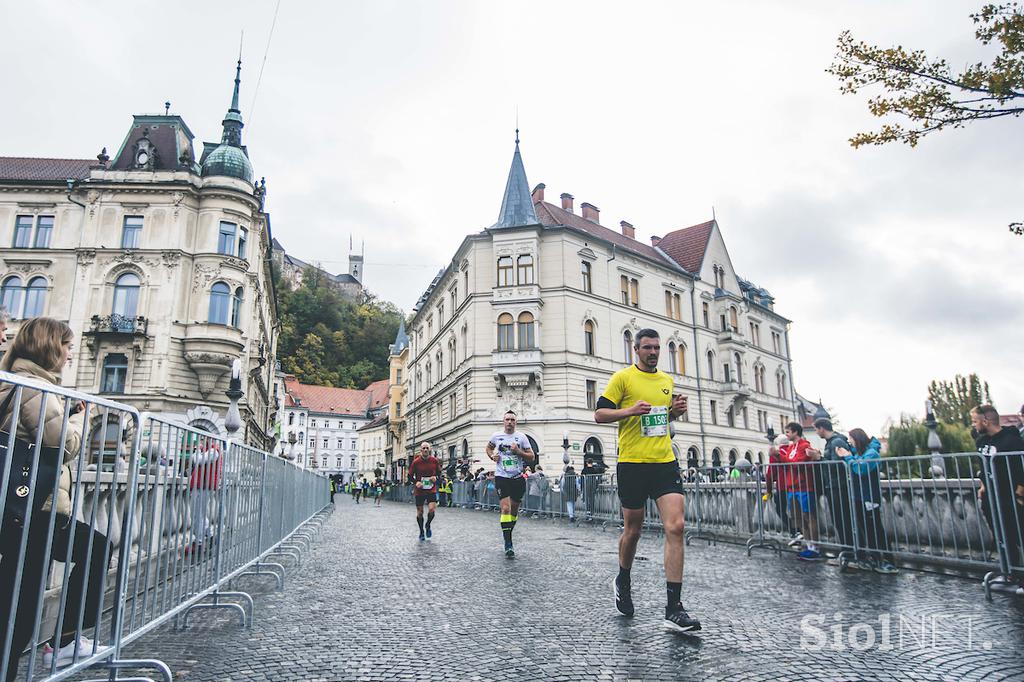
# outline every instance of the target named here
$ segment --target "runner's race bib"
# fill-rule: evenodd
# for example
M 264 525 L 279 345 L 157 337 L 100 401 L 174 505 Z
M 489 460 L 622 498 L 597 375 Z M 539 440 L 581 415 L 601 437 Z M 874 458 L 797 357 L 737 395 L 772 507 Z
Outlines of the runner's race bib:
M 644 415 L 640 415 L 642 435 L 644 437 L 660 437 L 668 435 L 668 407 L 652 407 L 650 413 Z
M 428 478 L 423 478 L 421 482 L 422 489 L 426 490 L 427 489 L 433 489 L 433 481 Z
M 506 454 L 502 457 L 501 461 L 502 467 L 508 470 L 515 469 L 518 465 L 518 457 L 512 456 Z

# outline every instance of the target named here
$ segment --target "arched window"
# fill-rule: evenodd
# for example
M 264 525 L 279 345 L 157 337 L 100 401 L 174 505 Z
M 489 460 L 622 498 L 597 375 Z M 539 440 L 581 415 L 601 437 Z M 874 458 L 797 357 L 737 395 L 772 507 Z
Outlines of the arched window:
M 498 318 L 497 324 L 498 328 L 498 334 L 497 347 L 499 351 L 506 351 L 513 350 L 514 346 L 514 320 L 510 313 L 502 313 Z
M 677 373 L 677 363 L 676 346 L 674 342 L 670 342 L 668 345 L 668 352 L 670 368 L 670 372 Z
M 230 326 L 237 328 L 240 328 L 241 316 L 241 310 L 244 292 L 242 287 L 237 287 L 231 300 L 231 317 Z
M 457 365 L 456 342 L 454 338 L 449 341 L 449 362 L 450 370 L 454 370 Z
M 699 459 L 699 452 L 696 447 L 692 446 L 687 450 L 687 468 L 697 468 L 700 466 Z
M 295 414 L 296 413 L 289 413 L 288 418 L 288 425 L 290 426 L 294 424 Z
M 778 375 L 778 397 L 785 399 L 787 398 L 786 381 L 786 376 L 784 372 L 780 372 Z
M 47 281 L 45 277 L 38 276 L 31 279 L 26 290 L 25 303 L 23 318 L 28 319 L 44 315 L 45 302 L 47 287 Z
M 707 353 L 708 377 L 709 380 L 714 380 L 715 375 L 714 370 L 714 356 L 713 352 L 709 350 Z
M 136 274 L 129 272 L 119 276 L 115 282 L 112 313 L 114 317 L 113 326 L 119 328 L 126 326 L 131 329 L 137 312 L 139 293 L 141 281 Z
M 305 414 L 300 414 L 299 419 L 299 425 L 304 427 L 305 423 Z
M 468 329 L 464 326 L 461 331 L 461 338 L 463 350 L 463 360 L 467 360 L 469 356 L 468 337 Z
M 522 285 L 535 283 L 534 274 L 534 260 L 532 255 L 519 255 L 517 262 L 517 272 L 518 284 Z
M 685 346 L 680 343 L 677 349 L 678 358 L 677 365 L 679 374 L 683 375 L 687 374 L 686 373 Z
M 116 460 L 122 433 L 120 418 L 114 415 L 108 415 L 94 427 L 90 435 L 90 445 L 91 461 L 95 463 L 112 463 Z
M 513 261 L 512 256 L 501 256 L 497 262 L 497 286 L 510 286 L 514 284 Z
M 540 462 L 540 456 L 541 454 L 539 446 L 535 439 L 531 436 L 527 434 L 527 438 L 531 448 L 535 455 L 534 466 Z
M 535 323 L 534 316 L 529 311 L 523 311 L 518 318 L 518 346 L 520 350 L 536 348 L 535 329 Z
M 595 355 L 595 333 L 593 321 L 587 320 L 584 324 L 584 353 L 591 356 Z
M 223 282 L 215 282 L 211 289 L 208 321 L 213 324 L 228 325 L 228 319 L 231 294 L 229 286 Z
M 12 276 L 5 279 L 0 290 L 0 302 L 12 318 L 21 319 L 23 291 L 24 291 L 21 278 L 17 276 Z
M 736 381 L 741 384 L 743 383 L 742 360 L 740 354 L 738 353 L 734 353 L 734 357 L 736 376 Z
M 623 338 L 624 358 L 627 363 L 634 363 L 634 357 L 633 338 L 630 331 L 626 330 L 623 334 Z
M 469 449 L 468 440 L 464 439 L 462 442 L 462 446 L 461 451 L 463 460 L 467 460 L 469 456 Z
M 599 439 L 595 437 L 589 437 L 584 444 L 584 454 L 585 458 L 591 458 L 598 461 L 603 461 L 603 452 L 601 443 Z
M 438 380 L 440 381 L 444 375 L 443 364 L 443 357 L 441 352 L 439 348 L 435 356 L 438 370 Z
M 712 467 L 720 467 L 722 464 L 722 458 L 721 460 L 722 453 L 720 449 L 714 448 L 712 455 Z

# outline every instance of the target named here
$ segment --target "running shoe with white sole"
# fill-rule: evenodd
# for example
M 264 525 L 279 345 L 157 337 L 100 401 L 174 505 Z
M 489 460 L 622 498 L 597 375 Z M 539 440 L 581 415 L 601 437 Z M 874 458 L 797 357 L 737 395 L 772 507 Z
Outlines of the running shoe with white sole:
M 666 607 L 664 624 L 666 629 L 678 632 L 691 632 L 701 630 L 701 625 L 699 621 L 688 614 L 681 604 L 677 604 L 672 607 Z

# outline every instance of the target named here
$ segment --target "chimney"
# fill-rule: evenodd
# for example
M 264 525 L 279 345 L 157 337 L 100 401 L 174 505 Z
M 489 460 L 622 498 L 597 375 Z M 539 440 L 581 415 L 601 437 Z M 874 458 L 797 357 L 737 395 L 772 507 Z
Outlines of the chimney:
M 590 203 L 584 202 L 581 203 L 582 217 L 585 219 L 599 224 L 599 217 L 600 209 Z
M 662 239 L 661 237 L 656 236 L 652 235 L 651 238 L 651 244 L 653 247 L 657 247 Z
M 533 190 L 531 194 L 533 202 L 535 203 L 544 201 L 544 191 L 546 187 L 544 183 L 539 183 Z
M 573 202 L 574 198 L 573 195 L 566 193 L 562 193 L 560 199 L 561 197 L 561 205 L 562 209 L 572 213 L 574 209 L 573 208 Z
M 620 221 L 621 230 L 623 235 L 631 239 L 635 239 L 635 230 L 634 226 L 626 221 Z

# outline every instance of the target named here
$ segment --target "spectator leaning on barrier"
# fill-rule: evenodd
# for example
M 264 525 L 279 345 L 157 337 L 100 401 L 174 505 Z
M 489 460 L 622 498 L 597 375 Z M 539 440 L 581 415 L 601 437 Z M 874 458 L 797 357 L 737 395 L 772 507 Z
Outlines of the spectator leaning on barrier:
M 564 502 L 568 516 L 568 521 L 575 522 L 575 506 L 579 493 L 578 479 L 574 467 L 567 465 L 559 482 L 562 499 Z
M 849 439 L 853 445 L 852 449 L 837 448 L 837 455 L 846 460 L 850 468 L 853 486 L 853 507 L 861 544 L 868 548 L 868 552 L 858 552 L 855 563 L 850 566 L 865 569 L 872 569 L 879 573 L 892 574 L 899 572 L 893 562 L 881 513 L 882 494 L 879 472 L 881 443 L 875 438 L 869 437 L 864 429 L 854 428 L 849 433 Z
M 820 459 L 820 452 L 812 448 L 807 440 L 802 437 L 803 429 L 797 422 L 791 422 L 783 429 L 788 442 L 777 449 L 785 480 L 787 504 L 787 511 L 792 515 L 797 526 L 801 529 L 804 539 L 805 547 L 798 555 L 799 559 L 807 561 L 821 560 L 822 556 L 816 545 L 818 538 L 817 507 L 817 498 L 813 485 L 813 471 L 807 471 L 811 467 L 807 463 Z
M 197 450 L 190 456 L 190 492 L 192 507 L 192 525 L 194 536 L 193 544 L 186 546 L 186 552 L 192 551 L 199 552 L 206 541 L 213 539 L 214 535 L 213 527 L 209 520 L 210 503 L 218 504 L 215 491 L 220 487 L 220 482 L 223 471 L 223 460 L 219 443 L 205 436 L 200 436 Z
M 851 444 L 844 435 L 835 432 L 830 419 L 820 418 L 813 423 L 817 435 L 825 441 L 822 451 L 822 459 L 825 463 L 815 467 L 815 471 L 819 475 L 811 479 L 816 481 L 815 489 L 824 494 L 828 502 L 831 515 L 841 545 L 852 548 L 854 544 L 852 517 L 853 508 L 847 478 L 846 468 L 842 463 L 842 459 L 836 452 L 840 448 L 848 452 L 852 450 Z
M 543 504 L 543 499 L 549 487 L 549 483 L 545 474 L 541 466 L 538 464 L 527 480 L 527 495 L 528 509 L 532 511 L 535 518 L 538 516 Z
M 106 536 L 88 525 L 74 520 L 70 463 L 78 458 L 84 424 L 84 403 L 75 403 L 65 428 L 64 421 L 65 403 L 55 395 L 25 388 L 22 393 L 16 435 L 18 439 L 34 445 L 41 429 L 41 445 L 45 448 L 59 448 L 62 461 L 56 499 L 39 490 L 46 497 L 41 512 L 37 507 L 27 527 L 5 514 L 0 538 L 0 651 L 12 625 L 10 653 L 7 662 L 7 681 L 16 679 L 20 654 L 32 639 L 35 615 L 48 573 L 45 561 L 48 548 L 51 560 L 66 557 L 70 545 L 70 558 L 74 566 L 63 594 L 65 613 L 64 625 L 56 643 L 56 652 L 48 643 L 44 649 L 44 664 L 50 666 L 55 653 L 58 666 L 67 665 L 76 656 L 88 656 L 105 649 L 74 629 L 84 599 L 82 632 L 96 626 L 111 549 Z M 74 335 L 66 323 L 50 318 L 35 318 L 24 323 L 0 364 L 0 369 L 24 377 L 59 386 L 61 369 L 70 361 Z M 0 399 L 4 414 L 0 414 L 0 430 L 10 432 L 13 407 L 7 398 L 13 398 L 14 384 L 0 384 Z M 55 511 L 52 543 L 47 544 L 51 511 Z M 23 567 L 20 586 L 15 584 L 15 574 L 19 564 Z M 27 532 L 25 555 L 20 557 L 20 543 Z M 17 610 L 12 616 L 12 599 L 17 598 Z M 3 447 L 7 444 L 7 433 L 1 435 Z M 42 408 L 43 422 L 39 422 Z
M 995 525 L 992 505 L 997 506 L 998 516 L 1005 541 L 1006 556 L 1011 567 L 1011 576 L 1020 586 L 1018 594 L 1024 595 L 1024 573 L 1018 569 L 1024 565 L 1021 549 L 1024 542 L 1024 476 L 1024 456 L 1015 454 L 996 458 L 997 453 L 1024 452 L 1024 439 L 1016 428 L 1011 426 L 1001 427 L 999 413 L 990 405 L 981 405 L 971 410 L 972 425 L 977 432 L 976 445 L 980 454 L 988 459 L 988 477 L 979 489 L 978 496 L 987 522 L 994 535 L 999 536 Z
M 782 460 L 778 449 L 772 446 L 769 453 L 769 462 L 765 476 L 766 495 L 772 499 L 773 505 L 780 520 L 782 530 L 789 533 L 790 539 L 787 544 L 792 547 L 798 546 L 804 537 L 798 530 L 787 511 L 788 502 L 787 495 L 787 475 L 785 469 L 781 464 Z

